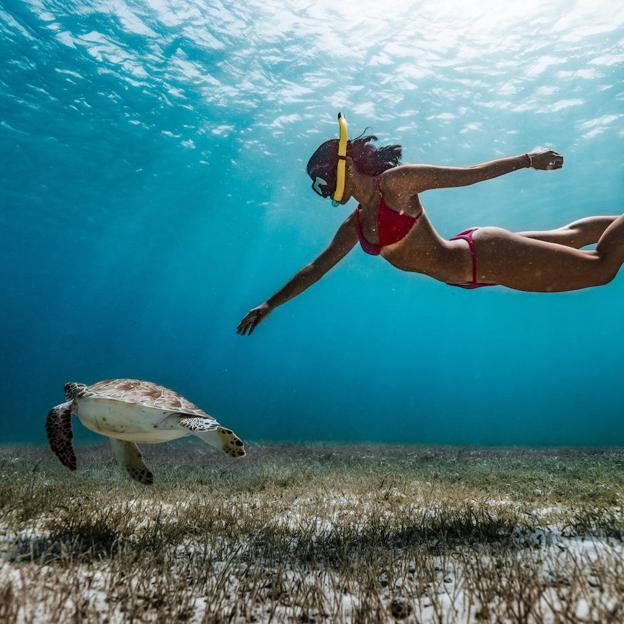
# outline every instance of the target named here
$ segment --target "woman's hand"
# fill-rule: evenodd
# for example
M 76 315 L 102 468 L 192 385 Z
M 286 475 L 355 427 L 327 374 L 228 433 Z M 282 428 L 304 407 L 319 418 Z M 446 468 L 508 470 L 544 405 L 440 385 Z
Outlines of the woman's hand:
M 236 331 L 240 335 L 251 335 L 258 324 L 264 320 L 270 313 L 273 309 L 266 303 L 263 304 L 251 309 L 245 316 L 239 324 Z
M 544 170 L 549 170 L 562 168 L 564 159 L 558 152 L 551 150 L 541 150 L 543 151 L 529 153 L 530 166 L 535 169 Z

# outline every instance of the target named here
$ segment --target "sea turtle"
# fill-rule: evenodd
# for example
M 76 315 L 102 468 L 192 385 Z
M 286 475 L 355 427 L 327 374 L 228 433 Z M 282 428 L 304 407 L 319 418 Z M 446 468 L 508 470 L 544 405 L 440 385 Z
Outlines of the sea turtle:
M 153 475 L 145 464 L 141 453 L 136 443 L 161 443 L 194 434 L 207 443 L 234 457 L 245 456 L 244 443 L 230 430 L 221 426 L 215 419 L 177 393 L 162 386 L 150 382 L 131 379 L 115 379 L 102 381 L 90 386 L 78 383 L 68 383 L 64 386 L 66 402 L 52 408 L 48 414 L 46 426 L 50 446 L 63 465 L 72 470 L 76 470 L 76 458 L 72 444 L 72 431 L 71 416 L 75 415 L 88 429 L 108 437 L 117 460 L 127 471 L 131 478 L 143 484 L 153 484 Z

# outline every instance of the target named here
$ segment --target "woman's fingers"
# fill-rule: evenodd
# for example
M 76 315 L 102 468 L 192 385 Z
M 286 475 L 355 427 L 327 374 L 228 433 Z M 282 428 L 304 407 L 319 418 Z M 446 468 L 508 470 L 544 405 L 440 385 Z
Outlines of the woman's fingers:
M 241 335 L 245 335 L 251 322 L 250 316 L 248 313 L 239 324 L 237 328 L 237 333 Z
M 564 160 L 563 156 L 557 152 L 553 150 L 549 150 L 547 153 L 549 159 L 546 165 L 546 168 L 551 169 L 558 169 L 562 168 Z
M 540 151 L 532 154 L 532 165 L 534 169 L 543 170 L 547 170 L 560 169 L 563 165 L 564 159 L 562 155 L 553 150 L 548 149 L 544 149 Z
M 249 311 L 238 325 L 236 330 L 239 335 L 251 335 L 258 324 L 269 314 L 270 310 L 268 304 L 263 304 Z
M 563 164 L 563 158 L 560 156 L 556 156 L 553 161 L 552 169 L 553 168 L 562 168 Z
M 247 335 L 251 334 L 258 323 L 258 315 L 254 314 L 252 318 L 250 319 L 247 327 L 248 331 L 247 330 Z
M 255 327 L 258 323 L 258 317 L 257 313 L 248 313 L 241 322 L 238 326 L 236 331 L 240 335 L 250 335 L 253 331 Z
M 255 314 L 253 318 L 249 321 L 247 328 L 247 335 L 251 335 L 261 320 L 259 315 Z

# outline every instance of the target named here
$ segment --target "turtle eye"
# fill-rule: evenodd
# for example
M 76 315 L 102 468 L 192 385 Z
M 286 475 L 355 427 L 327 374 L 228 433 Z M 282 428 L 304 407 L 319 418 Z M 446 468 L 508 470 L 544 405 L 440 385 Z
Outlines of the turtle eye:
M 323 187 L 327 187 L 327 181 L 322 178 L 317 176 L 314 180 L 312 185 L 312 189 L 320 196 L 324 198 L 328 197 L 329 193 L 328 189 Z

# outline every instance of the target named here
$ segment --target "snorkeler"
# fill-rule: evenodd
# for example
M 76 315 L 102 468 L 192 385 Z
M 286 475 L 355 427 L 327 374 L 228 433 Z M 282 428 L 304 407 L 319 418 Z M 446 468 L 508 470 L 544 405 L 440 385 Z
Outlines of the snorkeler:
M 497 285 L 528 292 L 560 292 L 604 285 L 614 278 L 624 260 L 624 216 L 598 216 L 581 219 L 555 230 L 515 233 L 499 227 L 474 227 L 446 240 L 437 233 L 423 209 L 418 195 L 427 190 L 471 185 L 524 168 L 547 170 L 561 169 L 564 158 L 556 151 L 546 150 L 498 159 L 469 167 L 447 167 L 424 164 L 400 164 L 401 145 L 376 147 L 370 143 L 378 139 L 370 134 L 348 141 L 346 119 L 339 113 L 340 138 L 326 141 L 314 153 L 306 166 L 313 190 L 323 198 L 332 198 L 333 205 L 344 205 L 352 196 L 360 203 L 340 226 L 328 247 L 314 260 L 303 268 L 266 302 L 250 310 L 237 327 L 238 334 L 251 334 L 259 323 L 274 309 L 304 291 L 334 267 L 358 242 L 366 253 L 380 256 L 401 270 L 422 273 L 450 285 L 469 289 Z M 579 249 L 596 242 L 595 250 Z

